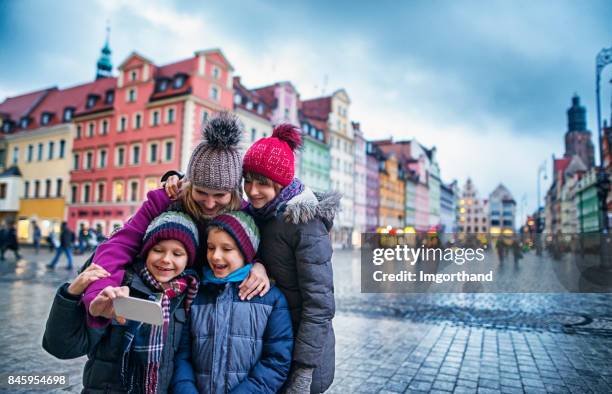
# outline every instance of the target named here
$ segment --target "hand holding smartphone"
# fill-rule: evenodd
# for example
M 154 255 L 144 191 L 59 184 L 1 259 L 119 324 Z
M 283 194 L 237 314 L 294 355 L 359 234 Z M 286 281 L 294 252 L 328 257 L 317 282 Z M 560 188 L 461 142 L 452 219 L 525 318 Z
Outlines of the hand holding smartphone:
M 154 325 L 163 325 L 163 313 L 161 303 L 161 294 L 159 294 L 158 299 L 154 301 L 131 297 L 120 297 L 113 300 L 113 303 L 116 315 L 131 320 L 139 321 Z

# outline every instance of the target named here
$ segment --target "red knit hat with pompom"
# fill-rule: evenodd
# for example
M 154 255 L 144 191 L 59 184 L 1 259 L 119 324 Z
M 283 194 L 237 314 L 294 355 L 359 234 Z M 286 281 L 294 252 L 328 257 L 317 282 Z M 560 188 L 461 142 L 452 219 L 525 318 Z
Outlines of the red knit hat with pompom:
M 294 151 L 301 146 L 302 142 L 300 129 L 292 124 L 284 123 L 275 127 L 271 137 L 259 139 L 249 148 L 244 157 L 243 162 L 243 173 L 252 172 L 262 175 L 285 187 L 291 183 L 294 177 L 294 168 L 295 164 Z

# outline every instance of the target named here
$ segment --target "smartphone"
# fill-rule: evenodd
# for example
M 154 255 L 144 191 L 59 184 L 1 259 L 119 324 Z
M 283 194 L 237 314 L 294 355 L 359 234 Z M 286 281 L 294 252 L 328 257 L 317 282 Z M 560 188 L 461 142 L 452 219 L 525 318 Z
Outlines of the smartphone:
M 123 317 L 130 320 L 139 321 L 154 325 L 163 325 L 163 313 L 161 303 L 161 295 L 160 293 L 155 301 L 132 297 L 123 297 L 114 299 L 113 303 L 116 315 Z

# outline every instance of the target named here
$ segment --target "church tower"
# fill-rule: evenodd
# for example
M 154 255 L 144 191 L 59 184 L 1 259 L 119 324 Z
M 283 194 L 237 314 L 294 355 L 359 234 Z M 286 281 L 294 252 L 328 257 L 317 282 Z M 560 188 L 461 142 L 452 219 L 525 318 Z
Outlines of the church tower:
M 111 50 L 109 46 L 110 27 L 107 24 L 106 33 L 106 38 L 104 47 L 102 48 L 100 56 L 97 62 L 96 69 L 96 79 L 111 77 L 112 75 Z
M 587 129 L 586 120 L 586 108 L 580 104 L 580 98 L 575 94 L 572 99 L 572 106 L 567 110 L 568 124 L 568 129 L 565 135 L 565 157 L 571 157 L 577 154 L 584 164 L 589 168 L 594 167 L 594 146 L 592 140 L 592 133 Z

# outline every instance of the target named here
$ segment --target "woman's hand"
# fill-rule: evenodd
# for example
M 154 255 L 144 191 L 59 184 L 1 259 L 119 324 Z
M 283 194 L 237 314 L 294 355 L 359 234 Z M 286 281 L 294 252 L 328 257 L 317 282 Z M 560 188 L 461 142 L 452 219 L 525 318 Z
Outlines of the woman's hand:
M 104 278 L 111 275 L 102 267 L 92 263 L 91 265 L 76 277 L 74 281 L 71 283 L 67 289 L 68 293 L 74 296 L 78 296 L 82 294 L 89 285 L 99 279 Z
M 181 189 L 182 184 L 183 184 L 181 179 L 176 175 L 171 175 L 173 176 L 168 177 L 164 185 L 164 190 L 165 188 L 166 193 L 170 199 L 175 200 L 178 196 Z
M 270 289 L 270 280 L 262 263 L 255 262 L 252 267 L 247 278 L 239 285 L 239 296 L 241 300 L 245 299 L 249 300 L 258 295 L 261 297 L 265 295 Z
M 114 319 L 121 324 L 125 324 L 127 319 L 116 315 L 113 304 L 113 300 L 120 297 L 129 297 L 129 286 L 116 287 L 108 286 L 99 293 L 90 304 L 89 311 L 90 315 L 103 317 L 109 319 Z

